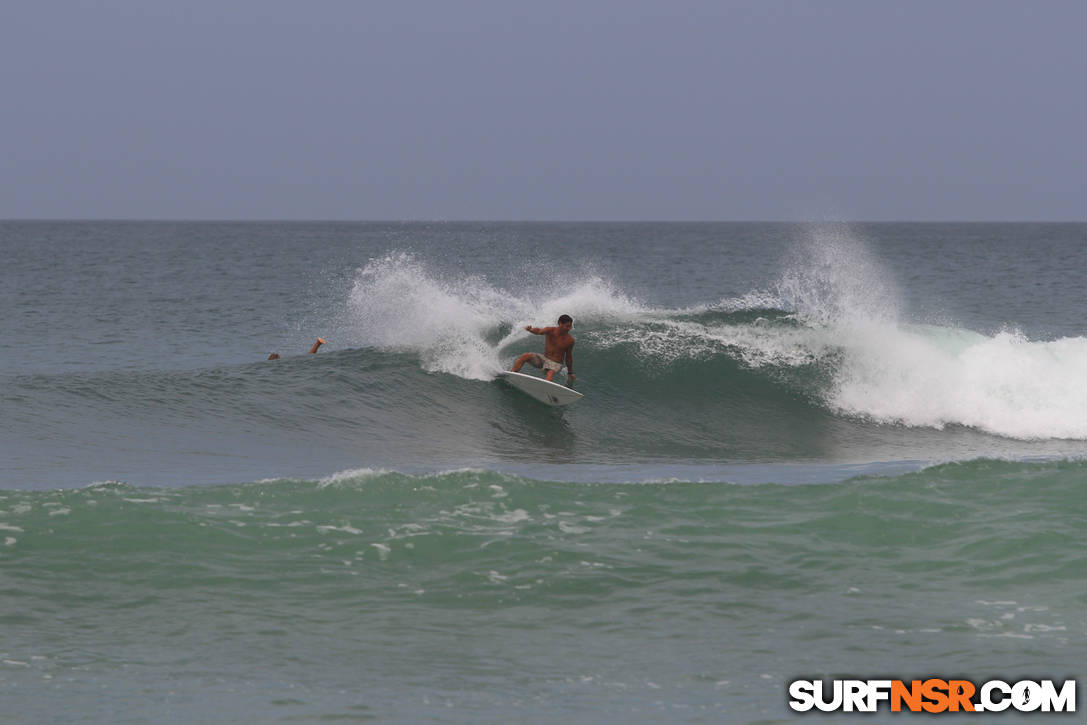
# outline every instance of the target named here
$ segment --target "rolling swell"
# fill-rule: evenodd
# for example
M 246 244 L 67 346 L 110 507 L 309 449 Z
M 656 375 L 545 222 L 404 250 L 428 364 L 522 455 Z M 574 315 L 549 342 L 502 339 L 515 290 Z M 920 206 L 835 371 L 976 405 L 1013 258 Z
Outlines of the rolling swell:
M 355 461 L 385 465 L 404 460 L 400 453 L 422 454 L 422 461 L 473 463 L 490 458 L 533 460 L 542 454 L 557 460 L 625 460 L 683 458 L 772 458 L 769 442 L 775 427 L 787 426 L 801 443 L 834 417 L 819 402 L 827 376 L 827 360 L 798 365 L 749 365 L 738 347 L 657 322 L 612 324 L 585 322 L 577 354 L 578 386 L 589 397 L 563 413 L 542 407 L 490 377 L 534 341 L 513 340 L 492 353 L 496 362 L 487 378 L 478 380 L 431 368 L 435 353 L 428 350 L 363 348 L 188 371 L 117 371 L 17 377 L 5 394 L 22 398 L 18 413 L 38 427 L 50 421 L 63 429 L 73 417 L 90 416 L 112 428 L 171 431 L 182 429 L 215 436 L 287 437 L 362 455 Z M 489 334 L 498 338 L 504 330 L 495 327 Z M 765 441 L 766 454 L 759 454 L 759 440 Z
M 105 476 L 149 484 L 242 480 L 289 475 L 315 475 L 362 465 L 435 470 L 452 465 L 543 464 L 764 464 L 796 462 L 838 464 L 950 460 L 988 456 L 1077 456 L 1087 453 L 1087 387 L 1080 372 L 1087 366 L 1087 337 L 1032 340 L 1015 330 L 989 332 L 905 322 L 893 286 L 874 260 L 844 239 L 801 254 L 770 288 L 679 309 L 651 305 L 601 276 L 537 275 L 514 294 L 483 277 L 453 274 L 411 254 L 393 252 L 373 259 L 357 273 L 341 309 L 329 310 L 317 329 L 331 341 L 319 354 L 179 370 L 131 370 L 10 376 L 3 387 L 13 445 L 12 471 L 41 470 L 33 461 L 50 457 L 68 472 L 45 485 L 79 485 Z M 575 316 L 577 387 L 586 399 L 562 411 L 545 408 L 495 379 L 522 351 L 542 349 L 541 340 L 522 329 L 568 312 Z
M 331 711 L 323 685 L 362 693 L 374 712 L 398 712 L 404 681 L 424 693 L 434 677 L 512 704 L 529 691 L 553 701 L 593 695 L 584 711 L 613 690 L 620 692 L 609 706 L 649 708 L 664 690 L 692 693 L 733 713 L 758 692 L 780 693 L 794 672 L 880 671 L 924 672 L 934 659 L 952 671 L 1030 673 L 1041 667 L 1072 676 L 1082 661 L 1082 645 L 1087 464 L 974 460 L 895 477 L 871 477 L 811 486 L 676 482 L 635 484 L 548 481 L 484 470 L 459 470 L 423 476 L 363 469 L 329 477 L 173 488 L 107 483 L 71 490 L 0 492 L 0 611 L 7 682 L 22 712 L 41 713 L 43 698 L 20 694 L 23 681 L 56 680 L 67 702 L 84 681 L 98 702 L 103 689 L 162 680 L 195 693 L 184 704 L 185 718 L 206 699 L 212 711 L 227 687 L 253 700 L 247 708 L 282 716 L 283 707 L 315 703 Z M 674 675 L 666 667 L 678 660 L 688 667 Z
M 430 331 L 410 341 L 196 370 L 127 371 L 18 376 L 5 388 L 17 424 L 75 440 L 91 454 L 116 444 L 98 429 L 153 442 L 156 436 L 182 442 L 185 451 L 237 459 L 256 477 L 307 471 L 282 465 L 279 450 L 302 444 L 319 452 L 328 470 L 358 465 L 476 466 L 491 461 L 562 463 L 838 461 L 943 460 L 981 454 L 1014 456 L 1081 454 L 1070 444 L 998 441 L 985 432 L 1046 431 L 1065 435 L 1022 435 L 1026 438 L 1076 438 L 1081 416 L 1064 413 L 1080 395 L 1071 382 L 1084 340 L 1036 343 L 1006 335 L 988 336 L 963 330 L 893 324 L 835 325 L 805 322 L 795 313 L 761 305 L 722 304 L 687 310 L 641 310 L 579 317 L 576 367 L 585 400 L 562 412 L 546 408 L 492 378 L 521 352 L 540 345 L 508 320 L 478 326 L 473 333 Z M 1040 380 L 1021 377 L 1022 361 L 999 367 L 1010 353 L 1048 369 L 1047 388 L 1070 381 L 1037 401 Z M 1030 401 L 1040 412 L 1027 416 L 1021 402 Z M 942 370 L 947 380 L 927 377 L 932 369 Z
M 610 596 L 659 586 L 662 579 L 678 585 L 715 573 L 720 584 L 753 576 L 753 565 L 778 571 L 776 579 L 750 579 L 749 583 L 782 591 L 813 591 L 837 586 L 835 572 L 876 559 L 887 565 L 908 555 L 937 577 L 962 578 L 979 586 L 1000 581 L 1038 582 L 1064 576 L 1082 579 L 1083 548 L 1069 544 L 1084 537 L 1081 521 L 1087 513 L 1087 461 L 1020 463 L 980 459 L 893 477 L 865 477 L 816 486 L 736 486 L 725 483 L 582 483 L 543 481 L 484 469 L 422 475 L 369 470 L 348 471 L 320 480 L 279 480 L 220 486 L 152 488 L 110 482 L 73 490 L 0 492 L 0 547 L 4 569 L 47 582 L 56 576 L 94 578 L 105 570 L 132 571 L 147 565 L 155 582 L 172 580 L 171 589 L 223 586 L 242 592 L 267 588 L 341 588 L 361 572 L 391 588 L 371 587 L 368 595 L 401 598 L 397 583 L 406 576 L 429 597 L 448 598 L 465 587 L 476 602 L 562 600 L 592 591 Z

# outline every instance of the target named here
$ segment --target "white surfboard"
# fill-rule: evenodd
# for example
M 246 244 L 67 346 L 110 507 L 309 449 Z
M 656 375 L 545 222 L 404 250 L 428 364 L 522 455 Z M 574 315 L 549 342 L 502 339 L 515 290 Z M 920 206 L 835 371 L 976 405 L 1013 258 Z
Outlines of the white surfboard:
M 575 402 L 583 397 L 582 394 L 558 383 L 548 381 L 540 377 L 511 371 L 498 372 L 498 377 L 537 400 L 552 406 L 563 406 Z

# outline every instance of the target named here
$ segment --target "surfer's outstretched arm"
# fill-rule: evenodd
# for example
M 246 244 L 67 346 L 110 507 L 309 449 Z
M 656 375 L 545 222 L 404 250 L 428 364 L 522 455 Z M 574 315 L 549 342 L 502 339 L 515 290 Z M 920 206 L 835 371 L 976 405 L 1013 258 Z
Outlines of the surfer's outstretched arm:
M 548 334 L 554 330 L 554 327 L 549 327 L 539 328 L 528 325 L 524 329 L 529 332 L 533 334 L 540 335 L 544 335 Z
M 576 381 L 576 376 L 573 370 L 573 353 L 572 355 L 573 345 L 572 345 L 566 350 L 565 357 L 565 364 L 567 371 L 567 376 L 570 381 Z
M 326 344 L 326 340 L 320 337 L 317 337 L 315 343 L 308 352 L 311 354 L 315 354 L 318 350 L 321 345 Z M 268 360 L 275 360 L 280 359 L 280 355 L 274 352 L 269 355 Z

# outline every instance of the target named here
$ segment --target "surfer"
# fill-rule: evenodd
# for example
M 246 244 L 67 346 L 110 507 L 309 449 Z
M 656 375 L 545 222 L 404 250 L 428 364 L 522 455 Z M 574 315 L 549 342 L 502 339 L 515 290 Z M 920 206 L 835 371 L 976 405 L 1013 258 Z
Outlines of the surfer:
M 327 343 L 322 337 L 317 337 L 315 343 L 310 349 L 308 354 L 315 354 L 318 350 L 321 345 Z M 268 360 L 275 360 L 280 359 L 280 355 L 274 352 L 269 355 Z
M 545 335 L 545 351 L 543 356 L 537 353 L 525 353 L 520 356 L 511 368 L 511 372 L 519 372 L 526 363 L 545 370 L 545 379 L 552 382 L 556 373 L 566 367 L 568 378 L 571 382 L 577 380 L 572 368 L 573 364 L 572 350 L 576 340 L 569 334 L 573 321 L 569 315 L 563 314 L 558 319 L 557 326 L 540 328 L 529 325 L 523 328 L 534 335 Z

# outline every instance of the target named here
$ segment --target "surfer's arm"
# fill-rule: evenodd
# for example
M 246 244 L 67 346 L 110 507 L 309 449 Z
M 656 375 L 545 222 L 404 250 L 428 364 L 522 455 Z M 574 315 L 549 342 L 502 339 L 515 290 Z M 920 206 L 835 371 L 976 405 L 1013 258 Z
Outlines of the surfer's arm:
M 572 345 L 566 350 L 565 357 L 565 363 L 567 371 L 567 375 L 570 380 L 576 380 L 576 376 L 573 371 L 573 356 L 572 351 L 573 347 Z
M 548 334 L 556 328 L 552 327 L 538 328 L 530 325 L 523 328 L 527 331 L 533 334 L 540 335 L 544 335 Z

